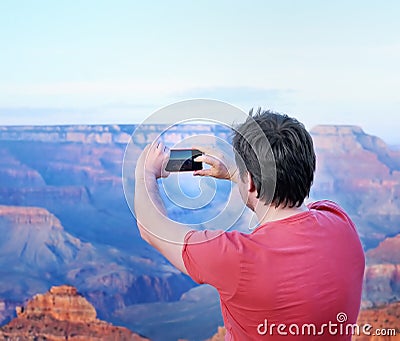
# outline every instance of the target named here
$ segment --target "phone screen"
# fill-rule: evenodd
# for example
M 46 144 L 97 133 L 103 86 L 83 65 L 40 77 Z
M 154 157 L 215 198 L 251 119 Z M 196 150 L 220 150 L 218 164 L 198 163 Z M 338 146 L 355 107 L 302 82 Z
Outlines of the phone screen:
M 195 162 L 194 159 L 198 156 L 202 155 L 201 151 L 194 149 L 170 149 L 170 157 L 165 169 L 170 172 L 193 171 L 202 169 L 202 162 Z
M 188 150 L 190 149 L 186 150 L 171 150 L 170 155 L 170 159 L 173 160 L 180 160 L 184 159 L 187 160 L 192 158 L 192 150 Z

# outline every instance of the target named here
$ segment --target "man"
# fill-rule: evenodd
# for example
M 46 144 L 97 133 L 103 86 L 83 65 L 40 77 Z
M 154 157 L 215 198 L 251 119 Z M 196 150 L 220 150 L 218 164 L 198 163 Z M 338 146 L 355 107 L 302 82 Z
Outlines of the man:
M 136 166 L 135 211 L 141 236 L 164 255 L 173 265 L 199 283 L 208 283 L 215 287 L 220 295 L 222 313 L 227 332 L 226 340 L 331 340 L 351 340 L 351 330 L 345 326 L 356 322 L 360 305 L 365 258 L 356 228 L 346 213 L 335 203 L 328 201 L 316 202 L 306 206 L 303 201 L 308 197 L 315 170 L 315 155 L 311 137 L 302 124 L 295 119 L 271 112 L 259 110 L 254 116 L 252 110 L 247 120 L 235 130 L 233 141 L 237 170 L 209 153 L 197 158 L 212 167 L 194 173 L 199 176 L 210 176 L 237 181 L 241 195 L 246 205 L 254 211 L 260 223 L 251 234 L 217 231 L 194 231 L 183 225 L 168 219 L 158 189 L 156 179 L 167 175 L 163 165 L 168 157 L 168 150 L 161 142 L 146 147 Z

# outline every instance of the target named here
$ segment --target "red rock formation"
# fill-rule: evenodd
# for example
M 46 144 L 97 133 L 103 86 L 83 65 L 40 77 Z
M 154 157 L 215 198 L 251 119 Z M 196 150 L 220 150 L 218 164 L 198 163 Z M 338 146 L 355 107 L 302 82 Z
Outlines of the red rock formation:
M 372 329 L 369 331 L 371 335 L 365 335 L 365 334 L 357 336 L 358 335 L 353 336 L 352 341 L 391 341 L 400 340 L 400 302 L 390 304 L 382 307 L 362 310 L 358 318 L 358 325 L 361 326 L 368 324 L 372 326 Z M 379 335 L 372 335 L 373 334 L 377 334 L 377 329 L 384 329 L 386 334 L 390 333 L 394 334 L 388 329 L 395 330 L 395 335 Z
M 4 219 L 11 223 L 21 225 L 41 224 L 45 224 L 57 229 L 62 229 L 60 222 L 55 216 L 49 213 L 46 209 L 38 207 L 31 207 L 9 206 L 0 206 L 0 216 Z
M 332 186 L 332 192 L 340 190 L 359 190 L 367 191 L 373 186 L 382 189 L 382 185 L 381 180 L 390 180 L 391 183 L 400 184 L 400 176 L 391 173 L 391 169 L 397 166 L 395 157 L 391 157 L 390 151 L 382 140 L 376 137 L 365 134 L 361 128 L 356 126 L 317 126 L 311 130 L 317 155 L 316 189 L 320 191 L 318 180 L 318 175 L 332 176 L 335 182 L 335 186 Z
M 225 340 L 226 330 L 224 327 L 218 327 L 218 331 L 217 332 L 213 337 L 206 341 L 223 341 Z
M 64 285 L 57 287 L 52 287 L 48 293 L 37 295 L 27 303 L 26 307 L 17 307 L 17 317 L 8 324 L 0 329 L 0 338 L 8 340 L 52 340 L 56 341 L 61 340 L 88 341 L 101 340 L 131 340 L 135 341 L 148 340 L 138 335 L 123 327 L 117 327 L 96 318 L 96 312 L 94 308 L 84 297 L 77 293 L 76 288 Z
M 136 126 L 128 125 L 119 126 L 117 125 L 72 125 L 70 126 L 26 126 L 0 127 L 0 141 L 36 141 L 50 143 L 63 143 L 67 142 L 72 143 L 97 144 L 105 145 L 115 143 L 126 145 L 128 143 Z M 180 126 L 169 128 L 167 139 L 176 142 L 181 140 L 185 137 L 190 135 L 194 132 L 198 134 L 203 133 L 209 133 L 213 131 L 213 127 L 205 125 L 187 125 L 187 131 L 183 132 Z M 149 125 L 136 135 L 138 142 L 144 144 L 151 143 L 161 132 L 165 130 L 166 125 Z
M 398 294 L 400 287 L 400 264 L 375 264 L 366 267 L 365 276 L 363 302 L 363 307 L 369 307 L 375 304 L 384 304 L 398 300 Z
M 33 297 L 32 301 L 29 301 L 26 307 L 17 307 L 17 316 L 24 318 L 40 318 L 40 316 L 45 315 L 61 321 L 66 320 L 73 323 L 78 322 L 92 322 L 96 320 L 96 312 L 93 306 L 82 296 L 78 295 L 76 287 L 63 285 L 65 286 L 52 287 L 48 294 L 39 294 Z
M 400 285 L 400 233 L 394 237 L 383 240 L 375 249 L 370 250 L 366 253 L 367 263 L 368 264 L 365 273 L 364 295 L 363 300 L 364 306 L 371 306 L 372 303 L 381 304 L 393 301 L 399 299 Z
M 311 190 L 311 198 L 316 199 L 327 198 L 339 202 L 346 210 L 356 223 L 362 240 L 366 249 L 375 247 L 388 236 L 400 233 L 399 226 L 399 220 L 400 202 L 398 198 L 400 194 L 400 153 L 392 150 L 379 138 L 366 134 L 361 128 L 354 126 L 317 126 L 310 131 L 314 141 L 317 157 L 317 168 L 315 176 L 315 182 Z
M 368 251 L 367 256 L 369 263 L 383 263 L 400 264 L 400 234 L 399 234 L 391 238 L 387 238 L 379 244 L 377 248 Z

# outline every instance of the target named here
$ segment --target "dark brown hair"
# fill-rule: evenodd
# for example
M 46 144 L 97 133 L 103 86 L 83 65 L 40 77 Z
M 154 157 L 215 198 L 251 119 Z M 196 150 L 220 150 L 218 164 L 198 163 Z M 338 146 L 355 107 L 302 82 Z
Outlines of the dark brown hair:
M 234 129 L 233 144 L 236 162 L 242 179 L 247 170 L 250 174 L 257 190 L 257 197 L 264 200 L 266 204 L 273 203 L 276 207 L 280 205 L 292 207 L 301 205 L 309 194 L 314 175 L 316 159 L 312 139 L 302 123 L 286 115 L 268 111 L 262 111 L 260 107 L 254 115 L 251 109 L 245 122 Z

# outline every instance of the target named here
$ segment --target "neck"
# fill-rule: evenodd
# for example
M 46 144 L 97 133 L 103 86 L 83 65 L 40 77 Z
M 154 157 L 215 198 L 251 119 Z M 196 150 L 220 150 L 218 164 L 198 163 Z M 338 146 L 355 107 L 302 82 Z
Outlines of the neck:
M 275 207 L 275 204 L 265 205 L 263 204 L 265 203 L 259 202 L 254 211 L 258 219 L 260 225 L 268 222 L 275 221 L 287 218 L 309 210 L 304 203 L 299 207 L 293 207 L 291 208 L 287 207 L 283 208 L 282 206 Z

